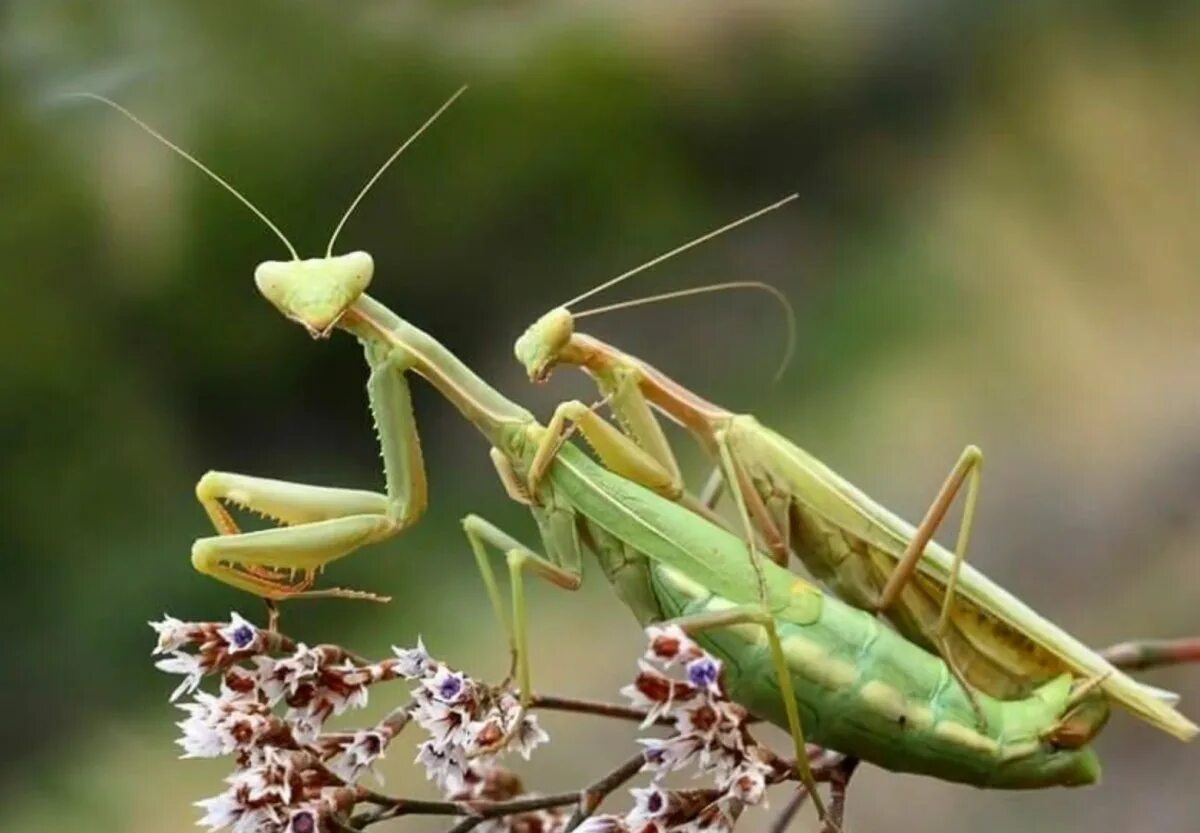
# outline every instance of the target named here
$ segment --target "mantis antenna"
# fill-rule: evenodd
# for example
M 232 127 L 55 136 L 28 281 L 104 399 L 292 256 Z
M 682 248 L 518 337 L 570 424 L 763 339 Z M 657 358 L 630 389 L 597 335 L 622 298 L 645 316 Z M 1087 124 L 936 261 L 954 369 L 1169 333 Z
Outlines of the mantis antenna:
M 220 176 L 189 153 L 171 141 L 123 106 L 101 95 L 86 92 L 68 93 L 68 96 L 92 99 L 114 109 L 161 143 L 185 159 L 223 187 L 248 208 L 271 229 L 285 245 L 294 260 L 300 260 L 297 250 L 277 226 L 246 197 Z
M 705 234 L 652 259 L 575 297 L 561 305 L 565 308 L 614 286 L 633 276 L 696 246 L 798 199 L 799 195 L 794 193 L 772 204 Z
M 327 246 L 326 257 L 331 257 L 334 244 L 343 227 L 360 202 L 378 180 L 401 154 L 420 136 L 468 89 L 468 85 L 463 85 L 447 100 L 388 158 L 363 187 L 342 216 L 334 230 Z
M 791 303 L 778 288 L 768 283 L 757 281 L 735 281 L 713 284 L 668 292 L 636 299 L 618 302 L 573 313 L 573 317 L 577 319 L 609 312 L 691 296 L 737 290 L 759 290 L 769 293 L 779 304 L 783 310 L 786 322 L 786 343 L 782 358 L 772 379 L 772 383 L 777 383 L 782 377 L 794 355 L 796 340 L 796 324 L 794 308 Z

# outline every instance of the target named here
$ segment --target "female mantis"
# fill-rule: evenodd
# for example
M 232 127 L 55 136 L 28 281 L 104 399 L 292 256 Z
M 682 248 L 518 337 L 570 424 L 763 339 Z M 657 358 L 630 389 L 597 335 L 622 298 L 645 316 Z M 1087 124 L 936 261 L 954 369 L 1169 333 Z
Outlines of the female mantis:
M 982 453 L 968 445 L 919 526 L 912 527 L 803 450 L 749 415 L 732 413 L 700 397 L 645 362 L 595 338 L 575 332 L 575 318 L 568 307 L 702 241 L 783 204 L 786 199 L 664 254 L 546 313 L 517 340 L 514 352 L 534 382 L 546 381 L 558 364 L 579 365 L 594 378 L 625 432 L 658 463 L 659 472 L 677 494 L 681 487 L 678 465 L 652 409 L 661 411 L 692 433 L 714 459 L 753 541 L 752 525 L 779 564 L 786 565 L 789 551 L 796 553 L 813 575 L 855 607 L 884 614 L 906 638 L 941 655 L 964 686 L 1004 699 L 1026 696 L 1033 688 L 1065 672 L 1093 680 L 1107 696 L 1155 726 L 1188 741 L 1198 729 L 1166 702 L 1174 697 L 1133 680 L 965 562 L 978 491 Z M 965 481 L 967 489 L 963 521 L 954 553 L 945 550 L 932 538 Z M 581 412 L 580 403 L 567 403 L 554 415 L 553 427 L 563 427 Z
M 676 619 L 728 660 L 732 695 L 789 729 L 796 745 L 797 768 L 812 789 L 801 724 L 809 725 L 812 740 L 892 769 L 1003 789 L 1092 783 L 1099 767 L 1088 743 L 1105 722 L 1107 706 L 1064 673 L 1021 700 L 1002 701 L 980 694 L 975 703 L 986 715 L 987 728 L 973 725 L 971 697 L 941 660 L 882 626 L 872 616 L 834 599 L 754 552 L 748 560 L 743 540 L 638 482 L 663 490 L 656 466 L 632 441 L 593 414 L 575 414 L 607 467 L 594 461 L 484 382 L 439 343 L 365 294 L 374 261 L 364 252 L 302 260 L 288 242 L 293 260 L 263 263 L 254 272 L 258 289 L 280 312 L 320 338 L 337 328 L 353 334 L 362 344 L 370 371 L 368 393 L 383 449 L 386 494 L 329 488 L 214 472 L 202 478 L 196 491 L 221 535 L 196 541 L 192 560 L 197 569 L 242 589 L 273 599 L 349 592 L 310 589 L 314 574 L 326 563 L 413 524 L 425 505 L 425 481 L 406 377 L 411 370 L 427 380 L 485 435 L 500 480 L 512 498 L 530 506 L 546 552 L 540 556 L 476 515 L 463 521 L 497 615 L 508 624 L 486 550 L 489 545 L 504 551 L 512 581 L 511 641 L 522 698 L 531 697 L 523 581 L 526 570 L 568 590 L 580 586 L 582 552 L 589 549 L 640 622 Z M 244 505 L 287 524 L 279 528 L 241 533 L 221 503 Z M 231 191 L 232 187 L 201 165 L 201 169 Z M 287 243 L 286 238 L 239 195 Z

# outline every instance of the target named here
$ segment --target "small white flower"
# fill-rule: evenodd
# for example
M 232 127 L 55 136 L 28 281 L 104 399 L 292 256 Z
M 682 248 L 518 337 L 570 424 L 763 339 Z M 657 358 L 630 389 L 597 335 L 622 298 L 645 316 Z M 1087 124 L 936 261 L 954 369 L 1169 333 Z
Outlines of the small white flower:
M 308 745 L 316 742 L 323 729 L 325 720 L 329 717 L 329 711 L 316 708 L 319 704 L 315 702 L 306 707 L 289 709 L 284 716 L 284 720 L 288 725 L 296 742 L 302 745 Z
M 575 833 L 629 833 L 630 829 L 623 818 L 613 815 L 606 814 L 592 816 L 586 819 L 575 829 Z
M 435 700 L 428 696 L 418 696 L 417 703 L 412 712 L 413 719 L 430 734 L 433 741 L 439 748 L 464 743 L 466 739 L 466 728 L 470 720 L 470 713 L 464 709 L 451 706 Z
M 642 728 L 648 727 L 661 718 L 671 716 L 677 707 L 693 702 L 698 694 L 696 689 L 685 683 L 671 679 L 644 660 L 639 660 L 640 672 L 633 683 L 621 689 L 620 693 L 629 699 L 633 707 L 647 710 L 647 715 L 641 724 Z
M 468 770 L 468 763 L 465 752 L 457 746 L 439 750 L 431 741 L 425 741 L 420 746 L 415 761 L 425 766 L 427 778 L 435 783 L 445 792 L 458 792 L 466 786 L 465 776 Z
M 513 747 L 525 760 L 529 760 L 532 752 L 535 748 L 549 741 L 549 734 L 539 726 L 536 715 L 526 714 L 522 719 L 511 741 Z
M 173 652 L 194 641 L 201 631 L 201 627 L 193 623 L 184 622 L 164 613 L 162 621 L 146 623 L 158 634 L 158 641 L 156 646 L 152 651 L 152 655 L 163 654 Z
M 416 648 L 406 649 L 393 646 L 392 650 L 398 659 L 397 672 L 405 678 L 412 679 L 423 677 L 427 675 L 432 665 L 431 659 L 420 637 L 418 637 Z
M 331 768 L 338 776 L 348 783 L 356 782 L 364 772 L 370 772 L 378 778 L 378 774 L 374 770 L 375 763 L 384 757 L 384 751 L 390 739 L 381 732 L 374 730 L 359 730 L 350 739 L 340 744 L 342 754 Z
M 249 749 L 273 725 L 268 708 L 254 700 L 218 697 L 199 691 L 192 702 L 179 705 L 180 709 L 188 713 L 188 718 L 176 724 L 183 730 L 183 736 L 176 741 L 184 750 L 184 757 L 214 757 L 229 754 L 238 749 Z
M 653 785 L 646 788 L 634 788 L 629 791 L 634 797 L 634 808 L 627 817 L 632 825 L 642 821 L 662 818 L 670 809 L 670 803 L 668 793 L 657 786 Z
M 681 628 L 677 625 L 658 626 L 653 624 L 645 629 L 649 643 L 645 656 L 647 660 L 655 661 L 668 668 L 677 661 L 687 662 L 707 655 L 702 648 Z
M 452 705 L 461 701 L 468 695 L 468 686 L 466 676 L 460 672 L 452 671 L 444 666 L 440 666 L 431 678 L 423 680 L 422 684 L 435 699 L 443 703 Z
M 738 800 L 747 805 L 756 805 L 763 802 L 766 794 L 766 770 L 752 764 L 740 767 L 733 772 L 726 790 L 727 795 Z
M 171 655 L 154 663 L 156 668 L 167 673 L 183 675 L 185 677 L 169 697 L 169 702 L 173 702 L 183 694 L 193 692 L 198 688 L 206 670 L 200 657 L 180 651 L 174 651 Z
M 255 663 L 259 669 L 262 682 L 262 690 L 272 704 L 286 697 L 295 697 L 305 684 L 312 684 L 316 682 L 324 657 L 320 649 L 312 649 L 301 643 L 291 657 L 279 660 L 263 656 L 255 657 Z
M 276 803 L 285 805 L 291 802 L 292 794 L 292 779 L 294 772 L 290 756 L 277 750 L 275 754 L 264 755 L 264 763 L 239 770 L 227 779 L 232 791 L 244 799 L 248 804 Z
M 228 790 L 216 796 L 194 802 L 194 806 L 199 807 L 205 811 L 205 815 L 197 822 L 198 826 L 207 827 L 211 832 L 230 826 L 239 819 L 244 812 L 244 808 L 232 790 Z
M 644 770 L 656 771 L 655 780 L 670 772 L 685 767 L 705 746 L 700 739 L 690 735 L 676 735 L 665 739 L 639 739 L 639 743 L 646 747 L 645 753 L 646 763 Z

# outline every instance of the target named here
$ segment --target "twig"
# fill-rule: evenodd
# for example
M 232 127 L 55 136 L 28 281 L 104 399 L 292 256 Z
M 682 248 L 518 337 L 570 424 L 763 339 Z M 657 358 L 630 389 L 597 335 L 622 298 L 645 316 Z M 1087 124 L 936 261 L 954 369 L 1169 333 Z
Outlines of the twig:
M 560 793 L 546 796 L 530 797 L 494 802 L 472 800 L 454 801 L 429 801 L 390 797 L 360 787 L 360 798 L 365 802 L 380 805 L 380 809 L 360 814 L 350 819 L 350 826 L 359 831 L 372 824 L 389 819 L 410 815 L 434 815 L 465 816 L 478 823 L 484 820 L 574 804 L 580 800 L 578 792 Z
M 771 823 L 768 829 L 768 833 L 784 833 L 809 797 L 807 788 L 802 785 L 797 788 L 788 802 Z
M 607 775 L 580 791 L 578 795 L 579 806 L 566 825 L 564 833 L 569 833 L 589 817 L 610 794 L 640 772 L 645 764 L 644 754 L 639 752 Z
M 391 733 L 391 741 L 412 721 L 412 712 L 416 703 L 415 699 L 411 699 L 404 704 L 394 709 L 377 725 L 381 728 L 386 727 Z
M 1106 659 L 1120 670 L 1138 671 L 1165 666 L 1195 662 L 1200 662 L 1200 636 L 1169 640 L 1134 640 L 1114 645 L 1101 652 Z
M 339 822 L 340 826 L 351 833 L 358 833 L 373 824 L 390 819 L 410 815 L 444 815 L 465 817 L 448 833 L 466 833 L 485 820 L 575 804 L 580 806 L 565 829 L 571 830 L 592 813 L 606 797 L 640 771 L 645 757 L 640 753 L 581 791 L 493 802 L 473 800 L 453 801 L 429 801 L 391 797 L 360 787 L 359 796 L 361 801 L 377 805 L 378 809 L 358 814 L 346 822 Z
M 648 716 L 645 711 L 615 704 L 549 695 L 534 694 L 531 703 L 532 708 L 560 711 L 613 718 L 641 723 Z M 674 719 L 666 717 L 660 717 L 654 721 L 654 725 L 673 725 Z

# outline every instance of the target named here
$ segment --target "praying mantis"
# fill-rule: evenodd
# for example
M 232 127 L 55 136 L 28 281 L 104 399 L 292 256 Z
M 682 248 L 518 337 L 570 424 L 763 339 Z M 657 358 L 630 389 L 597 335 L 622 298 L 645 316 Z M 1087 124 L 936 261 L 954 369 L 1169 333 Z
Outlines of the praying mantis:
M 520 336 L 513 351 L 533 382 L 545 382 L 559 364 L 580 366 L 594 379 L 625 433 L 658 464 L 658 477 L 667 479 L 669 493 L 683 490 L 679 467 L 654 411 L 662 412 L 693 434 L 714 462 L 734 501 L 750 542 L 760 535 L 778 564 L 786 565 L 791 552 L 840 598 L 863 610 L 881 613 L 908 639 L 940 655 L 967 690 L 1006 699 L 1026 696 L 1037 686 L 1065 672 L 1093 680 L 1104 694 L 1152 725 L 1186 741 L 1194 737 L 1199 729 L 1170 705 L 1173 696 L 1136 681 L 965 562 L 976 507 L 983 455 L 974 445 L 965 448 L 919 526 L 911 526 L 802 449 L 747 414 L 734 413 L 708 401 L 640 359 L 598 339 L 575 331 L 575 316 L 568 307 L 689 248 L 789 202 L 790 197 L 700 237 L 600 285 L 543 315 Z M 932 539 L 965 482 L 967 489 L 962 523 L 954 553 Z M 551 425 L 562 427 L 583 410 L 576 401 L 560 407 Z M 603 307 L 596 312 L 697 292 L 692 290 Z M 758 286 L 747 282 L 713 287 Z M 585 436 L 591 424 L 579 423 Z
M 422 376 L 485 436 L 498 477 L 511 498 L 529 507 L 546 553 L 540 555 L 479 516 L 469 514 L 462 523 L 496 614 L 508 629 L 522 702 L 528 706 L 532 692 L 524 585 L 526 572 L 570 591 L 581 586 L 583 551 L 593 552 L 616 591 L 641 623 L 677 621 L 726 661 L 731 695 L 788 730 L 796 747 L 796 767 L 823 814 L 804 747 L 806 738 L 891 769 L 982 786 L 1017 789 L 1093 783 L 1100 769 L 1089 743 L 1107 719 L 1107 704 L 1063 673 L 1023 697 L 1003 700 L 967 691 L 943 660 L 762 556 L 743 539 L 665 496 L 673 487 L 653 458 L 591 410 L 560 410 L 549 427 L 494 389 L 434 339 L 366 294 L 375 267 L 368 253 L 331 254 L 339 231 L 372 184 L 460 93 L 461 89 L 382 165 L 353 202 L 336 227 L 324 257 L 304 259 L 271 221 L 220 177 L 120 106 L 105 100 L 235 195 L 286 244 L 291 260 L 262 262 L 255 271 L 255 285 L 277 310 L 318 339 L 338 328 L 358 338 L 370 372 L 366 388 L 384 459 L 385 493 L 294 483 L 233 473 L 209 472 L 197 483 L 197 495 L 219 535 L 196 540 L 191 556 L 197 570 L 238 588 L 272 600 L 319 596 L 379 597 L 339 588 L 312 589 L 321 567 L 366 545 L 394 536 L 417 521 L 428 502 L 424 471 L 406 374 Z M 278 527 L 242 533 L 224 504 L 249 508 L 281 523 Z M 507 612 L 489 559 L 489 546 L 504 553 L 511 581 L 511 615 Z M 584 429 L 601 463 L 563 439 L 560 414 Z M 972 718 L 976 708 L 987 717 L 982 725 Z

